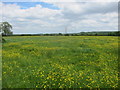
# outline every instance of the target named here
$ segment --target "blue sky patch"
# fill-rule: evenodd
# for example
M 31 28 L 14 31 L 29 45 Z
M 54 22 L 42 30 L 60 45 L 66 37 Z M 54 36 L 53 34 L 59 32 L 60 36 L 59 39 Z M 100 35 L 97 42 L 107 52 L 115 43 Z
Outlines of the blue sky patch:
M 52 4 L 41 2 L 2 2 L 5 4 L 15 4 L 21 7 L 21 9 L 27 9 L 31 7 L 35 7 L 36 5 L 40 5 L 44 8 L 46 8 L 58 10 L 60 9 L 56 6 L 55 6 Z

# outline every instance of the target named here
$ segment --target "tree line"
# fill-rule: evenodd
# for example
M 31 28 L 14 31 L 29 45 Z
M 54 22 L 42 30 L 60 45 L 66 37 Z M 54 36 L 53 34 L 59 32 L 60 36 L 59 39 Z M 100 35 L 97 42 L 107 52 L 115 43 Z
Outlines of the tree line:
M 73 33 L 69 33 L 65 34 L 61 33 L 47 34 L 18 34 L 6 35 L 9 36 L 120 36 L 120 31 L 114 31 L 110 32 L 111 31 L 107 32 L 87 32 Z M 4 36 L 5 36 L 5 35 L 4 34 Z

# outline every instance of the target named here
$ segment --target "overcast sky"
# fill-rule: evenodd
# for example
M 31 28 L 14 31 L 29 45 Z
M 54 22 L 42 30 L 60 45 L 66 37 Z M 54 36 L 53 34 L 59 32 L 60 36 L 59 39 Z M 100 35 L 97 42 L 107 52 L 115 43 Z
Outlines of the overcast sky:
M 56 1 L 56 2 L 48 0 L 34 0 L 34 3 L 33 0 L 25 0 L 23 0 L 27 2 L 22 2 L 22 0 L 18 2 L 18 0 L 17 1 L 17 2 L 14 0 L 4 0 L 4 2 L 1 2 L 0 5 L 0 11 L 2 10 L 2 12 L 0 12 L 1 17 L 0 21 L 8 21 L 13 26 L 13 30 L 12 30 L 15 34 L 28 33 L 32 33 L 36 34 L 41 33 L 65 33 L 65 28 L 67 28 L 67 32 L 70 33 L 74 33 L 88 31 L 114 31 L 118 30 L 118 4 L 117 0 L 106 0 L 106 2 L 105 2 L 102 0 L 90 0 L 94 2 L 90 2 L 90 1 L 83 2 L 83 0 L 77 1 L 79 0 L 61 0 L 61 2 Z

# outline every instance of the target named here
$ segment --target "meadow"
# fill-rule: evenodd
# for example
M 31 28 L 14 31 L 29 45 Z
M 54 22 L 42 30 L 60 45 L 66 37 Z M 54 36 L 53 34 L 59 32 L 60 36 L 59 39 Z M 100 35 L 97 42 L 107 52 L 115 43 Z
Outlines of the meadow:
M 2 54 L 2 87 L 5 88 L 117 88 L 118 86 L 118 37 L 110 36 L 14 36 L 10 37 L 3 37 L 5 38 L 7 42 L 3 43 Z

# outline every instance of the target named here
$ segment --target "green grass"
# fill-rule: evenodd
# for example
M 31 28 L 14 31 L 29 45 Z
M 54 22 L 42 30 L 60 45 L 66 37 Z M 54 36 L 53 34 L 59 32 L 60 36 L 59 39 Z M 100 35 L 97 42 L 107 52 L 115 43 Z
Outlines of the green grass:
M 5 37 L 5 38 L 7 42 L 3 44 L 2 59 L 3 65 L 3 77 L 2 75 L 3 81 L 3 88 L 117 88 L 118 84 L 118 37 L 106 36 L 17 36 L 15 37 Z

